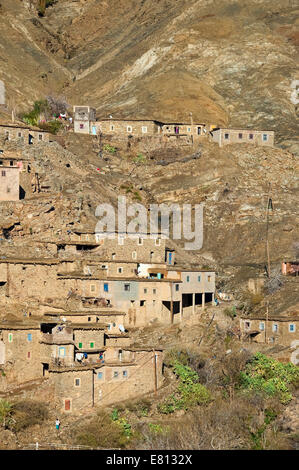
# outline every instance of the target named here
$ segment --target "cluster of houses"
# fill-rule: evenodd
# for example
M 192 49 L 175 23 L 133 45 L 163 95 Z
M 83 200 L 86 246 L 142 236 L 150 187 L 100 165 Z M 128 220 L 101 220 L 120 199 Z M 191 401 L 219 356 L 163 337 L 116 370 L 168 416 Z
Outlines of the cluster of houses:
M 82 134 L 116 136 L 119 138 L 136 137 L 157 137 L 167 139 L 171 138 L 182 139 L 188 137 L 195 143 L 208 139 L 213 142 L 215 142 L 221 147 L 225 145 L 236 143 L 246 143 L 264 146 L 274 146 L 274 132 L 270 131 L 245 129 L 220 128 L 215 125 L 209 125 L 201 123 L 193 123 L 192 118 L 189 123 L 183 122 L 163 122 L 155 120 L 133 119 L 116 119 L 111 116 L 108 118 L 96 119 L 96 110 L 89 106 L 73 106 L 74 122 L 74 132 Z
M 158 234 L 154 239 L 145 234 L 134 237 L 130 234 L 118 234 L 117 239 L 102 238 L 98 241 L 90 229 L 78 226 L 59 240 L 37 240 L 35 245 L 45 247 L 53 254 L 52 258 L 19 259 L 6 257 L 0 260 L 0 302 L 3 307 L 17 303 L 29 305 L 22 320 L 0 322 L 0 366 L 4 373 L 0 379 L 1 389 L 6 393 L 13 387 L 20 387 L 39 381 L 34 390 L 35 396 L 45 396 L 63 412 L 77 412 L 96 405 L 104 405 L 156 391 L 163 384 L 163 350 L 155 348 L 133 348 L 130 329 L 153 324 L 169 325 L 180 322 L 184 319 L 198 319 L 206 306 L 214 302 L 215 286 L 215 271 L 206 269 L 186 270 L 175 264 L 175 252 L 167 247 L 166 239 Z

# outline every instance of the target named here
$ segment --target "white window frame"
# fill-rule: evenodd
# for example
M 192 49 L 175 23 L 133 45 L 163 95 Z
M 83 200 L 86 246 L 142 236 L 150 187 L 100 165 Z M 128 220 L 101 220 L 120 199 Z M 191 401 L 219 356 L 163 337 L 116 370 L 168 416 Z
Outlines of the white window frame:
M 115 129 L 114 130 L 114 126 L 112 123 L 110 126 L 110 131 L 114 131 Z
M 137 242 L 138 246 L 142 246 L 143 244 L 143 238 L 141 237 L 140 236 L 137 240 Z
M 148 130 L 147 126 L 142 126 L 142 133 L 147 133 L 148 131 Z
M 124 245 L 124 237 L 122 236 L 118 236 L 118 245 Z
M 90 287 L 90 292 L 96 292 L 96 285 L 95 284 L 91 284 Z
M 274 332 L 278 332 L 278 323 L 273 323 L 272 327 L 272 331 Z
M 259 324 L 259 329 L 260 331 L 264 331 L 265 329 L 265 322 L 264 321 L 260 321 Z
M 137 259 L 137 253 L 138 252 L 134 251 L 132 253 L 132 259 L 135 260 Z
M 288 328 L 290 333 L 292 333 L 296 332 L 296 327 L 295 323 L 289 323 L 288 327 L 290 327 Z M 290 328 L 292 326 L 295 328 L 292 330 Z
M 191 127 L 188 127 L 187 129 L 187 133 L 188 131 L 190 134 L 191 130 Z
M 13 342 L 13 334 L 12 333 L 8 333 L 8 342 L 11 343 Z
M 132 126 L 127 126 L 127 131 L 128 133 L 132 133 L 133 131 L 133 130 Z
M 118 267 L 118 273 L 121 274 L 123 273 L 123 267 Z
M 268 140 L 268 134 L 264 134 L 263 132 L 262 136 L 262 140 L 263 142 L 267 142 Z M 265 137 L 267 138 L 264 138 Z
M 160 246 L 161 244 L 161 239 L 160 238 L 156 238 L 155 240 L 155 244 L 156 246 Z

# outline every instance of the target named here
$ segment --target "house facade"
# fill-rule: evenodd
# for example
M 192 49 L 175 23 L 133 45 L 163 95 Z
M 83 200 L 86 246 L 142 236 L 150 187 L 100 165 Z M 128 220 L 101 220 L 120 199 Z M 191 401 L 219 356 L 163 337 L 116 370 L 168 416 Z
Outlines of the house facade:
M 274 131 L 268 131 L 248 129 L 217 128 L 211 131 L 212 141 L 217 143 L 221 147 L 231 144 L 240 144 L 242 143 L 253 144 L 261 146 L 267 146 L 274 147 Z

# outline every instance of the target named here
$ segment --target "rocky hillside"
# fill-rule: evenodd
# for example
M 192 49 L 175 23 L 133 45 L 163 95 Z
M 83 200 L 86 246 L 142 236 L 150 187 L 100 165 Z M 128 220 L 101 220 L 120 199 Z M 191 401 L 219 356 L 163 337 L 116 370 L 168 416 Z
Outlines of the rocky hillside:
M 35 99 L 50 91 L 62 91 L 67 94 L 70 103 L 90 104 L 96 107 L 100 117 L 112 113 L 116 116 L 147 117 L 172 120 L 189 120 L 191 111 L 195 120 L 234 126 L 270 128 L 276 131 L 277 141 L 293 149 L 296 131 L 296 103 L 291 100 L 296 72 L 296 55 L 298 43 L 298 6 L 294 0 L 250 0 L 246 2 L 227 0 L 161 0 L 157 2 L 150 0 L 101 0 L 58 0 L 48 7 L 43 17 L 38 16 L 36 6 L 37 0 L 6 0 L 1 2 L 0 25 L 5 34 L 1 35 L 0 76 L 7 84 L 9 100 L 18 102 L 20 108 L 27 106 Z

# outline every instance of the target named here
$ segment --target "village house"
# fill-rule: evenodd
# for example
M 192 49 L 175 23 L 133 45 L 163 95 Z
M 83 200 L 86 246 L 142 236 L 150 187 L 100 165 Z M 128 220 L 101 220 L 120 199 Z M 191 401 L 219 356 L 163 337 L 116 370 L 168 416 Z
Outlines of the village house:
M 274 147 L 274 132 L 270 131 L 246 129 L 220 128 L 211 130 L 212 141 L 218 143 L 219 147 L 230 144 L 243 143 L 255 144 L 256 145 Z
M 80 133 L 83 134 L 90 134 L 91 132 L 90 127 L 90 123 L 91 121 L 95 121 L 96 117 L 96 111 L 94 108 L 87 106 L 74 106 L 73 108 L 74 120 L 74 132 Z
M 299 364 L 299 342 L 298 338 L 299 318 L 298 313 L 288 313 L 284 315 L 274 315 L 242 316 L 240 319 L 240 328 L 243 340 L 251 341 L 276 345 L 281 345 L 292 351 L 284 351 L 284 360 L 293 362 L 295 364 Z
M 19 176 L 20 168 L 16 161 L 12 159 L 8 160 L 2 158 L 2 154 L 0 154 L 0 201 L 18 201 L 20 198 L 20 174 Z
M 12 140 L 19 140 L 30 145 L 39 143 L 40 142 L 50 142 L 50 134 L 46 131 L 37 127 L 27 126 L 23 123 L 19 123 L 13 124 L 1 121 L 0 124 L 0 136 L 2 136 L 9 141 Z

